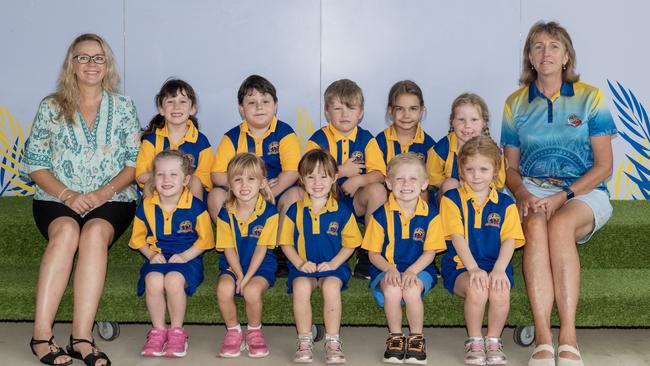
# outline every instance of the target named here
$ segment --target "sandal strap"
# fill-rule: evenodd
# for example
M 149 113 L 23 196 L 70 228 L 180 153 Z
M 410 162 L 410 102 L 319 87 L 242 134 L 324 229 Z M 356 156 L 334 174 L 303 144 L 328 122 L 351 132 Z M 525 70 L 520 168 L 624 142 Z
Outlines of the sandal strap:
M 90 344 L 93 348 L 96 348 L 95 341 L 93 338 L 92 340 L 77 338 L 72 338 L 71 336 L 71 343 L 73 346 L 82 343 L 86 343 Z
M 539 344 L 541 345 L 537 345 L 533 351 L 532 355 L 534 355 L 538 353 L 543 351 L 547 351 L 553 354 L 555 353 L 555 351 L 552 345 L 548 344 Z
M 92 366 L 96 365 L 98 360 L 106 360 L 106 366 L 110 366 L 111 362 L 107 355 L 104 352 L 98 351 L 94 352 L 90 352 L 83 360 L 86 365 Z
M 563 344 L 558 346 L 558 353 L 563 352 L 568 352 L 573 354 L 579 357 L 581 357 L 581 355 L 577 348 L 572 346 L 568 344 Z

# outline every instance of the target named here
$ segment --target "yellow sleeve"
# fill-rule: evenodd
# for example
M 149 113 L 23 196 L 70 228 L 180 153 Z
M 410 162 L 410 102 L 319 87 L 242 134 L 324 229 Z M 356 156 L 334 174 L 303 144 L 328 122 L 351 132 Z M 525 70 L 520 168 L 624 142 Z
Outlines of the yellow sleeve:
M 282 225 L 278 245 L 294 245 L 294 240 L 295 224 L 293 220 L 289 216 L 285 216 Z
M 362 244 L 362 248 L 369 251 L 381 253 L 384 245 L 385 238 L 385 234 L 384 229 L 382 225 L 378 223 L 374 217 L 372 217 L 366 229 Z
M 445 239 L 451 240 L 451 234 L 465 235 L 465 230 L 461 219 L 461 215 L 460 210 L 456 204 L 449 198 L 445 196 L 443 196 L 440 203 L 440 213 L 442 224 L 443 232 Z
M 152 171 L 152 166 L 153 160 L 155 156 L 155 146 L 148 141 L 144 140 L 141 145 L 140 149 L 137 156 L 135 169 L 135 178 L 145 173 Z M 137 184 L 143 189 L 144 185 L 139 183 Z
M 346 248 L 356 248 L 360 246 L 363 240 L 360 232 L 359 227 L 352 213 L 347 223 L 341 232 L 342 238 L 342 246 Z
M 219 145 L 216 150 L 213 161 L 211 173 L 219 172 L 217 173 L 225 173 L 227 170 L 227 166 L 230 160 L 236 155 L 236 151 L 232 142 L 228 136 L 224 135 Z
M 207 210 L 201 213 L 196 219 L 196 230 L 198 237 L 194 245 L 198 248 L 206 250 L 215 249 L 214 236 L 212 226 L 212 222 Z
M 212 187 L 212 183 L 210 173 L 213 163 L 212 149 L 208 147 L 201 151 L 199 154 L 196 170 L 194 174 L 200 179 L 206 191 L 210 191 Z
M 133 249 L 139 249 L 143 247 L 147 244 L 146 239 L 147 234 L 147 230 L 145 222 L 136 216 L 134 217 L 132 233 L 131 238 L 129 243 L 129 247 Z
M 307 144 L 305 152 L 307 152 L 316 149 L 322 149 L 322 147 L 315 142 L 311 140 L 310 139 L 307 143 Z
M 282 171 L 297 171 L 299 161 L 301 157 L 300 148 L 300 144 L 297 137 L 295 133 L 290 133 L 280 140 L 279 146 L 280 160 Z
M 230 224 L 222 219 L 221 217 L 218 217 L 216 223 L 216 246 L 217 250 L 221 251 L 227 248 L 235 248 L 235 238 L 231 230 Z
M 427 170 L 429 174 L 429 185 L 434 186 L 438 186 L 445 179 L 444 172 L 445 161 L 439 156 L 433 148 L 431 148 L 428 153 L 427 162 Z
M 525 240 L 517 208 L 515 204 L 512 204 L 506 208 L 506 212 L 500 232 L 501 240 L 502 241 L 509 239 L 515 239 L 515 248 L 519 248 L 525 244 Z
M 505 187 L 506 173 L 505 159 L 503 154 L 501 154 L 501 164 L 497 177 L 496 188 L 500 190 L 504 188 Z
M 380 149 L 375 139 L 373 137 L 368 143 L 365 148 L 365 155 L 366 159 L 365 164 L 367 173 L 374 171 L 378 171 L 382 173 L 382 175 L 386 176 L 386 164 L 383 158 L 383 154 Z
M 426 250 L 433 250 L 437 253 L 446 250 L 447 248 L 444 236 L 444 233 L 442 225 L 442 220 L 440 215 L 436 215 L 430 223 L 427 229 L 425 241 L 423 249 Z
M 279 215 L 277 213 L 266 219 L 265 225 L 259 238 L 257 244 L 259 246 L 267 246 L 270 248 L 274 248 L 277 242 L 278 226 L 278 221 Z

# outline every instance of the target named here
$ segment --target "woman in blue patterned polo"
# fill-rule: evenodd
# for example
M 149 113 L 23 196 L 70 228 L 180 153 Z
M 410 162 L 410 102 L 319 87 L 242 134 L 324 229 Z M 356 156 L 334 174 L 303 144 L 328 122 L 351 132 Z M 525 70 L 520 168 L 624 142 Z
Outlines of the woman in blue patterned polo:
M 59 76 L 57 90 L 41 101 L 23 157 L 21 170 L 36 183 L 36 191 L 33 202 L 33 215 L 38 228 L 48 242 L 41 260 L 37 288 L 33 337 L 30 343 L 33 352 L 43 364 L 72 364 L 72 357 L 82 359 L 88 366 L 110 365 L 110 359 L 95 346 L 92 334 L 94 320 L 104 285 L 107 263 L 108 248 L 125 230 L 133 219 L 137 195 L 133 185 L 136 159 L 139 147 L 139 122 L 132 100 L 118 93 L 119 75 L 112 50 L 102 38 L 93 34 L 83 34 L 75 39 L 69 47 Z M 67 286 L 76 254 L 78 252 L 73 285 L 73 322 L 67 354 L 54 339 L 52 328 L 60 301 Z
M 605 181 L 611 175 L 613 162 L 611 140 L 617 132 L 603 95 L 598 88 L 578 81 L 580 76 L 575 72 L 576 56 L 569 33 L 556 22 L 539 22 L 530 29 L 523 51 L 523 67 L 520 82 L 522 87 L 507 98 L 504 110 L 501 141 L 508 166 L 506 184 L 516 199 L 522 219 L 527 244 L 524 250 L 524 273 L 535 326 L 536 347 L 529 361 L 530 366 L 555 366 L 554 355 L 557 352 L 557 366 L 583 365 L 577 346 L 575 322 L 580 286 L 580 264 L 575 242 L 584 243 L 609 220 L 612 210 Z M 557 351 L 553 347 L 550 321 L 554 302 L 557 308 L 561 325 Z

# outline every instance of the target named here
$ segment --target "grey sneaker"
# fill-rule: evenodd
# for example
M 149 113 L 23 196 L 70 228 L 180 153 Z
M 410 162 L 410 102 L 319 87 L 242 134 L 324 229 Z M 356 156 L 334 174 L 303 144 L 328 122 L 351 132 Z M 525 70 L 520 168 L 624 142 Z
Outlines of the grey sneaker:
M 469 337 L 465 342 L 465 364 L 472 365 L 486 365 L 485 343 L 482 337 Z
M 313 363 L 313 341 L 310 334 L 307 336 L 299 336 L 297 343 L 297 350 L 294 355 L 293 360 L 294 363 Z
M 503 350 L 502 339 L 497 337 L 485 337 L 486 359 L 487 365 L 503 365 L 507 364 L 507 358 Z
M 325 355 L 326 359 L 325 360 L 326 364 L 338 364 L 345 363 L 346 361 L 344 354 L 342 350 L 342 344 L 339 338 L 328 338 L 325 342 Z

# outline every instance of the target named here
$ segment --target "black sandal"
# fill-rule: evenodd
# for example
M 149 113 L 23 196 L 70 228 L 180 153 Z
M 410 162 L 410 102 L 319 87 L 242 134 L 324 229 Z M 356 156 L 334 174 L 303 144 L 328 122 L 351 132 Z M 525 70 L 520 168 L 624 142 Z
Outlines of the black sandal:
M 105 366 L 110 366 L 111 362 L 107 355 L 103 352 L 99 351 L 96 346 L 94 339 L 92 341 L 85 339 L 76 339 L 70 334 L 70 342 L 67 347 L 67 352 L 70 357 L 81 360 L 88 366 L 96 366 L 97 361 L 102 360 L 106 360 Z M 80 343 L 87 343 L 91 345 L 92 351 L 84 357 L 82 355 L 79 351 L 74 350 L 74 345 L 78 344 Z
M 60 363 L 55 363 L 57 358 L 63 356 L 69 356 L 62 347 L 55 345 L 53 341 L 55 336 L 51 336 L 49 340 L 40 340 L 32 338 L 30 341 L 29 345 L 34 356 L 38 357 L 37 353 L 34 347 L 40 344 L 48 344 L 50 351 L 38 360 L 45 365 L 63 365 L 63 366 L 72 364 L 72 359 L 68 360 L 68 362 Z

